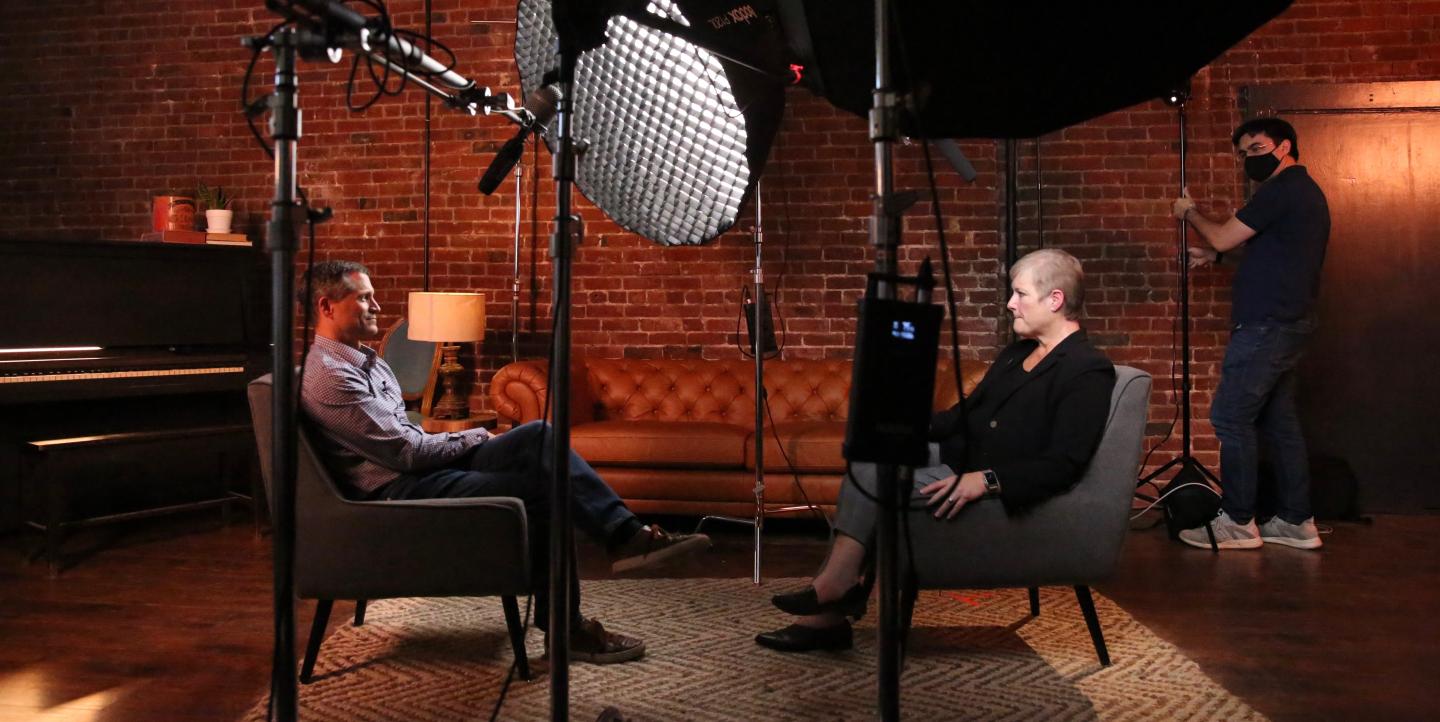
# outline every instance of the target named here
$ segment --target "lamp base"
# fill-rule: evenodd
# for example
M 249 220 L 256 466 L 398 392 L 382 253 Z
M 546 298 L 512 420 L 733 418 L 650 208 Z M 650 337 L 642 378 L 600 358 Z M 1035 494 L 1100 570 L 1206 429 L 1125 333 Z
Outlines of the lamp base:
M 443 393 L 432 409 L 431 418 L 440 420 L 465 419 L 469 416 L 469 407 L 465 396 L 460 391 L 465 370 L 458 360 L 459 345 L 442 345 L 442 363 L 438 370 L 442 383 Z

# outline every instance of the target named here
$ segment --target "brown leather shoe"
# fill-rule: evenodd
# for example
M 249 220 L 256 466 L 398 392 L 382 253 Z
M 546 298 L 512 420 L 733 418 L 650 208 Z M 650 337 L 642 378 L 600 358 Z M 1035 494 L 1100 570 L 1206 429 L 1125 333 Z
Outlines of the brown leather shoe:
M 707 549 L 711 546 L 709 537 L 702 534 L 671 534 L 663 530 L 657 525 L 652 524 L 644 527 L 628 540 L 611 551 L 612 571 L 618 573 L 648 567 L 678 556 Z
M 593 619 L 582 619 L 579 624 L 571 628 L 570 660 L 580 662 L 587 662 L 595 664 L 610 664 L 636 660 L 645 654 L 645 643 L 639 639 L 606 631 L 600 621 Z

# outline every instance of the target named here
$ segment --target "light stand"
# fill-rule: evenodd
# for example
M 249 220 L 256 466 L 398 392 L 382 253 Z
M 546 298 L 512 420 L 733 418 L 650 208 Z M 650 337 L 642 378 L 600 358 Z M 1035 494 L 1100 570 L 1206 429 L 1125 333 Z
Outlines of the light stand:
M 550 690 L 551 720 L 562 721 L 569 719 L 569 663 L 570 611 L 577 600 L 570 599 L 569 575 L 573 573 L 573 540 L 569 461 L 570 439 L 570 323 L 572 250 L 583 235 L 583 222 L 572 210 L 575 175 L 575 150 L 572 135 L 575 70 L 582 48 L 580 36 L 594 37 L 582 31 L 583 11 L 581 2 L 558 2 L 553 6 L 558 42 L 559 67 L 557 83 L 560 95 L 556 110 L 556 145 L 553 157 L 553 175 L 556 185 L 556 216 L 550 251 L 553 269 L 552 312 L 554 316 L 553 373 L 550 379 L 553 414 L 552 468 L 549 585 L 550 601 L 547 646 L 550 663 Z
M 888 464 L 877 464 L 876 471 L 879 516 L 876 537 L 876 575 L 879 587 L 877 697 L 878 714 L 886 722 L 898 722 L 900 715 L 900 671 L 902 638 L 900 569 L 898 543 L 900 514 L 904 513 L 913 481 L 912 469 Z M 875 247 L 875 274 L 894 278 L 898 270 L 897 255 L 902 225 L 900 208 L 894 201 L 893 145 L 898 139 L 898 96 L 891 86 L 892 74 L 890 58 L 890 6 L 888 0 L 875 0 L 875 82 L 869 121 L 871 139 L 874 144 L 875 180 L 872 214 L 871 242 Z M 875 284 L 875 296 L 882 300 L 895 299 L 894 282 L 881 280 Z
M 1191 318 L 1189 302 L 1190 289 L 1189 285 L 1188 238 L 1186 221 L 1181 219 L 1177 221 L 1180 298 L 1181 349 L 1181 390 L 1182 446 L 1180 454 L 1139 480 L 1137 487 L 1149 484 L 1173 467 L 1180 467 L 1172 481 L 1198 477 L 1207 479 L 1218 486 L 1220 480 L 1193 456 L 1191 418 L 1191 374 L 1190 361 L 1192 351 L 1190 337 Z M 1165 98 L 1165 102 L 1177 109 L 1179 132 L 1179 186 L 1182 194 L 1186 192 L 1187 144 L 1187 122 L 1186 105 L 1190 91 L 1186 87 L 1174 90 Z M 1211 524 L 1207 521 L 1205 525 L 1213 551 L 1219 553 Z M 1155 499 L 1141 496 L 1151 501 Z
M 521 288 L 520 263 L 521 239 L 521 218 L 523 199 L 523 163 L 518 163 L 514 169 L 516 190 L 515 211 L 515 224 L 513 240 L 513 259 L 511 285 L 511 347 L 512 363 L 519 361 L 519 308 Z
M 902 277 L 897 272 L 902 213 L 919 198 L 915 192 L 894 192 L 893 145 L 898 139 L 899 94 L 892 86 L 890 51 L 890 2 L 875 0 L 875 78 L 870 115 L 870 136 L 875 148 L 875 191 L 872 197 L 871 243 L 875 246 L 876 270 L 867 276 L 866 292 L 861 302 L 844 451 L 847 462 L 869 461 L 875 465 L 877 525 L 874 547 L 875 574 L 879 588 L 877 707 L 881 720 L 896 722 L 900 716 L 900 677 L 904 632 L 899 536 L 902 514 L 908 513 L 914 469 L 929 460 L 928 432 L 932 413 L 934 382 L 943 310 L 930 302 L 935 282 L 929 258 L 923 261 L 916 277 Z M 915 286 L 914 302 L 901 301 L 897 291 L 902 284 Z
M 295 479 L 297 452 L 297 435 L 293 313 L 293 262 L 298 245 L 296 225 L 299 220 L 296 184 L 297 145 L 301 135 L 301 113 L 298 107 L 297 55 L 315 60 L 329 53 L 332 61 L 339 57 L 332 52 L 349 33 L 358 33 L 361 52 L 398 72 L 455 108 L 474 114 L 496 112 L 518 123 L 524 122 L 508 95 L 496 95 L 448 69 L 403 39 L 369 29 L 367 19 L 335 0 L 308 0 L 267 6 L 301 27 L 284 27 L 265 37 L 247 38 L 244 43 L 252 48 L 270 46 L 275 57 L 274 91 L 269 101 L 271 136 L 274 146 L 274 193 L 266 237 L 266 250 L 271 255 L 272 443 L 274 594 L 273 602 L 275 641 L 272 660 L 270 714 L 278 722 L 292 722 L 298 718 L 298 694 L 294 646 Z M 407 62 L 430 71 L 454 92 L 447 92 L 386 57 L 386 51 L 403 55 Z M 305 218 L 313 223 L 329 218 L 329 208 L 322 213 L 306 209 Z
M 764 298 L 763 255 L 763 221 L 761 195 L 761 184 L 757 181 L 755 195 L 755 223 L 752 233 L 754 241 L 754 265 L 752 269 L 752 315 L 751 322 L 755 369 L 755 420 L 754 430 L 755 480 L 754 492 L 755 508 L 753 520 L 721 515 L 709 515 L 702 517 L 696 527 L 695 533 L 699 533 L 707 521 L 716 521 L 753 526 L 753 560 L 752 583 L 761 584 L 762 534 L 767 511 L 765 505 L 764 445 L 765 441 L 764 431 L 765 411 L 768 395 L 764 385 L 764 319 L 768 307 L 760 300 Z M 815 505 L 806 504 L 783 507 L 767 512 L 777 514 L 814 510 Z
M 298 48 L 313 39 L 300 39 L 301 32 L 287 27 L 269 40 L 276 59 L 271 124 L 275 163 L 275 188 L 267 237 L 267 249 L 271 256 L 272 310 L 271 326 L 273 394 L 272 398 L 271 459 L 273 479 L 273 569 L 275 646 L 272 662 L 270 712 L 278 722 L 292 722 L 298 716 L 298 695 L 294 648 L 294 597 L 296 425 L 292 316 L 293 280 L 293 260 L 296 249 L 296 150 L 301 128 L 301 114 L 297 106 L 298 84 L 295 67 Z M 264 43 L 265 39 L 250 39 L 250 43 Z

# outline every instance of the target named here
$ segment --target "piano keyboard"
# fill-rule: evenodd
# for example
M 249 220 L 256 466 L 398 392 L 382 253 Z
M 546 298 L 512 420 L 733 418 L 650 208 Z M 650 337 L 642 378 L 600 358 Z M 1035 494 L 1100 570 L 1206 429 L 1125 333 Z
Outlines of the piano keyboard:
M 84 372 L 67 372 L 51 373 L 35 372 L 6 376 L 0 375 L 0 384 L 17 383 L 52 382 L 136 378 L 186 376 L 218 374 L 241 373 L 245 370 L 243 366 L 224 366 L 220 367 L 174 368 L 106 371 Z

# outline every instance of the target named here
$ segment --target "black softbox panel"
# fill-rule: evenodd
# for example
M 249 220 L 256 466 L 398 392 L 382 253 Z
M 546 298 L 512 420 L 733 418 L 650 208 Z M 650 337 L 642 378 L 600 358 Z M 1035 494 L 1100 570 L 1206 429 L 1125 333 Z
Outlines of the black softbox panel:
M 1248 2 L 1056 2 L 1052 0 L 1014 0 L 1007 2 L 914 0 L 893 2 L 893 72 L 899 90 L 913 90 L 914 106 L 905 118 L 904 133 L 917 137 L 1034 137 L 1166 94 L 1288 6 L 1291 0 L 1255 0 Z M 864 117 L 871 107 L 874 82 L 874 8 L 872 0 L 781 0 L 779 11 L 792 52 L 806 68 L 805 83 L 836 106 Z

